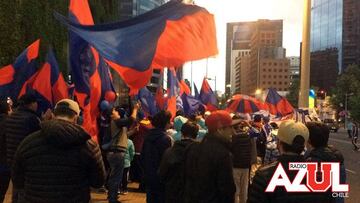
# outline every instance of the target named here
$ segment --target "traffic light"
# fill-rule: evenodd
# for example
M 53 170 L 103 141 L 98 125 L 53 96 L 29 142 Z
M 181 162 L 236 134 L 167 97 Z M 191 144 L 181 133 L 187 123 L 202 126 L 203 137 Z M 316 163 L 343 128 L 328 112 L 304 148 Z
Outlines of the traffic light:
M 326 96 L 326 91 L 324 90 L 320 90 L 318 91 L 316 97 L 317 95 L 317 99 L 319 99 L 324 100 Z

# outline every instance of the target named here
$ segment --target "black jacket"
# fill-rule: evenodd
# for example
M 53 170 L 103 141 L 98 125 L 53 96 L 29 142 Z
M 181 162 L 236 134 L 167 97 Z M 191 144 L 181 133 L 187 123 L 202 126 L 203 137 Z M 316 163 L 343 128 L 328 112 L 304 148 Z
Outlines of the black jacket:
M 7 170 L 6 155 L 6 144 L 5 133 L 3 129 L 4 129 L 5 124 L 5 120 L 7 116 L 6 114 L 0 114 L 0 172 L 6 170 Z
M 230 149 L 228 145 L 218 138 L 212 135 L 208 134 L 198 146 L 193 147 L 188 151 L 185 165 L 186 167 L 186 182 L 184 198 L 184 202 L 189 203 L 234 203 L 234 195 L 236 190 L 233 178 L 233 174 L 232 159 Z
M 248 199 L 248 203 L 285 203 L 326 203 L 332 201 L 327 197 L 325 193 L 314 193 L 306 192 L 308 193 L 296 192 L 288 192 L 282 187 L 276 187 L 275 192 L 269 193 L 265 192 L 265 188 L 266 189 L 276 169 L 278 164 L 281 163 L 289 178 L 292 183 L 297 173 L 296 170 L 289 171 L 289 162 L 305 162 L 305 158 L 303 156 L 295 155 L 282 155 L 277 159 L 279 160 L 272 163 L 261 168 L 257 171 L 252 184 L 249 189 Z
M 196 144 L 198 143 L 190 139 L 183 139 L 183 140 L 175 142 L 174 146 L 166 150 L 161 162 L 159 169 L 159 175 L 162 181 L 165 185 L 165 203 L 183 203 L 183 195 L 185 184 L 185 160 L 187 151 Z
M 90 187 L 99 187 L 104 184 L 105 176 L 105 171 L 100 151 L 98 146 L 80 126 L 65 121 L 57 120 L 43 122 L 42 126 L 42 130 L 28 136 L 20 145 L 14 159 L 14 163 L 12 173 L 12 178 L 15 189 L 23 190 L 22 197 L 19 202 L 36 203 L 88 203 L 90 199 Z
M 19 107 L 16 111 L 11 114 L 6 120 L 5 126 L 6 142 L 6 153 L 8 165 L 11 166 L 13 158 L 18 147 L 25 137 L 36 131 L 40 130 L 40 120 L 35 112 L 31 110 L 24 107 Z
M 346 182 L 346 171 L 344 163 L 344 158 L 341 152 L 332 146 L 327 146 L 329 147 L 322 147 L 311 150 L 309 154 L 306 155 L 306 160 L 310 162 L 319 162 L 317 163 L 324 162 L 339 162 L 340 164 L 340 183 L 345 184 Z M 329 191 L 328 194 L 331 199 L 332 196 L 331 191 Z M 320 166 L 321 165 L 317 166 L 320 167 Z
M 149 133 L 146 137 L 144 141 L 141 157 L 142 162 L 144 167 L 144 175 L 146 187 L 153 191 L 164 191 L 164 185 L 160 182 L 160 178 L 158 174 L 158 171 L 162 157 L 165 152 L 171 145 L 171 139 L 166 134 L 164 130 L 159 129 L 155 128 L 156 129 L 151 129 Z
M 249 136 L 246 132 L 241 134 L 237 134 L 232 137 L 232 145 L 231 149 L 233 157 L 233 167 L 236 168 L 244 168 L 242 169 L 250 168 L 251 156 L 251 141 Z

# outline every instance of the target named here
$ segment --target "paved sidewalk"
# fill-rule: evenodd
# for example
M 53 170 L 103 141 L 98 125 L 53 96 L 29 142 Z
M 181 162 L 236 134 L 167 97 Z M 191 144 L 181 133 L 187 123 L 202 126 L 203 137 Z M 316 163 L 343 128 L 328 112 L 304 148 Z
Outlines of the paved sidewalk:
M 145 203 L 146 201 L 146 197 L 145 193 L 139 193 L 138 191 L 137 193 L 135 188 L 138 188 L 138 184 L 134 183 L 130 183 L 129 186 L 129 193 L 126 195 L 120 195 L 120 201 L 126 203 Z M 106 193 L 102 193 L 92 192 L 91 195 L 91 203 L 108 203 Z M 11 203 L 11 190 L 12 186 L 10 185 L 9 189 L 5 198 L 4 203 Z

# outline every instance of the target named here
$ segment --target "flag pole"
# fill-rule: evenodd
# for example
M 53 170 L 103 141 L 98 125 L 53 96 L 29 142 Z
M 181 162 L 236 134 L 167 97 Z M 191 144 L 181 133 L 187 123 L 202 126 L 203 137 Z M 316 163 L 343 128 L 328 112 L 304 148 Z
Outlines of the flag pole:
M 193 64 L 191 60 L 191 85 L 190 83 L 191 92 L 192 94 L 193 86 Z
M 208 76 L 208 57 L 206 60 L 206 79 Z

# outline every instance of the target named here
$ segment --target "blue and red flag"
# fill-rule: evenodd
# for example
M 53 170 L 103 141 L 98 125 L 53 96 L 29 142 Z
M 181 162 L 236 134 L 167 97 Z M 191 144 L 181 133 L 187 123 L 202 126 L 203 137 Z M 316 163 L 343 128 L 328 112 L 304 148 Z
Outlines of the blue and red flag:
M 200 99 L 200 95 L 197 87 L 194 82 L 194 92 L 195 96 L 194 97 L 199 100 Z
M 205 110 L 210 111 L 214 111 L 218 109 L 217 104 L 218 102 L 215 93 L 214 93 L 206 79 L 205 77 L 203 80 L 202 86 L 201 88 L 199 98 L 200 96 L 200 101 L 205 105 L 207 109 Z
M 53 107 L 59 100 L 63 99 L 68 98 L 68 87 L 62 75 L 59 71 L 59 67 L 52 49 L 49 49 L 47 56 L 46 62 L 38 72 L 34 80 L 31 85 L 31 89 L 43 97 L 38 100 L 44 100 L 43 104 L 49 104 L 42 107 L 40 105 L 40 109 L 45 110 L 50 107 Z
M 197 99 L 191 95 L 188 95 L 184 94 L 180 97 L 182 98 L 183 106 L 183 110 L 185 114 L 186 115 L 188 116 L 193 114 L 199 112 L 199 108 L 203 106 L 203 104 Z
M 272 88 L 269 88 L 267 96 L 265 102 L 268 104 L 269 110 L 270 113 L 277 116 L 278 117 L 282 117 L 290 114 L 293 113 L 294 109 L 291 104 L 287 101 L 287 99 L 278 94 L 276 90 Z
M 179 82 L 180 90 L 180 94 L 178 95 L 182 96 L 182 94 L 190 95 L 191 93 L 190 87 L 188 86 L 184 80 L 180 80 Z
M 75 86 L 74 96 L 77 100 L 83 112 L 83 116 L 84 120 L 83 125 L 84 129 L 96 140 L 98 132 L 97 117 L 100 115 L 99 106 L 100 101 L 108 96 L 106 95 L 115 95 L 111 82 L 111 77 L 107 66 L 104 60 L 94 48 L 92 47 L 81 37 L 76 33 L 70 30 L 70 62 L 72 78 Z M 89 26 L 94 24 L 89 5 L 87 0 L 71 0 L 69 8 L 69 17 L 72 22 L 76 22 L 78 24 Z M 111 100 L 115 100 L 115 96 L 113 96 Z
M 167 110 L 171 112 L 173 118 L 174 118 L 177 110 L 177 102 L 178 104 L 177 98 L 179 95 L 180 89 L 178 80 L 176 76 L 176 72 L 175 72 L 174 68 L 168 68 L 167 75 Z
M 16 59 L 14 63 L 6 66 L 0 69 L 0 97 L 10 97 L 14 100 L 17 99 L 23 87 L 27 85 L 33 79 L 35 74 L 37 70 L 37 65 L 36 60 L 38 57 L 40 43 L 40 39 L 38 39 L 25 49 Z
M 80 25 L 79 21 L 73 19 L 69 20 L 59 14 L 55 13 L 56 18 L 64 24 L 71 30 L 87 41 L 97 49 L 103 57 L 107 59 L 110 66 L 118 72 L 131 90 L 132 94 L 148 84 L 153 68 L 173 67 L 177 67 L 188 61 L 201 59 L 218 54 L 215 29 L 214 16 L 205 9 L 195 5 L 184 4 L 179 0 L 173 0 L 144 14 L 129 20 L 110 24 L 90 26 Z
M 157 89 L 156 93 L 155 94 L 155 99 L 157 108 L 161 110 L 164 110 L 166 106 L 167 100 L 167 96 L 165 99 L 163 92 L 164 91 L 162 86 L 159 86 Z
M 147 117 L 150 116 L 154 116 L 158 111 L 157 107 L 156 106 L 156 102 L 154 97 L 151 92 L 146 88 L 148 87 L 141 88 L 137 96 L 137 100 L 140 100 L 141 104 L 141 106 L 143 110 Z

